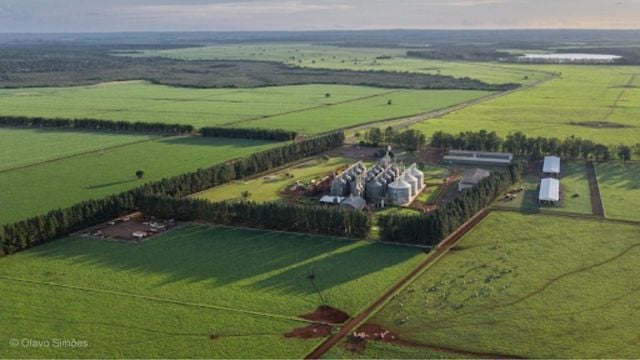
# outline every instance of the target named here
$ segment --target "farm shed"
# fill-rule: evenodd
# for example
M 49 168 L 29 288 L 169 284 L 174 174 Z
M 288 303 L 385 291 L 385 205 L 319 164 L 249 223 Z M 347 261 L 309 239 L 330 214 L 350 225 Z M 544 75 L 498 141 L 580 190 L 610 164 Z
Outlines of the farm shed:
M 341 203 L 340 206 L 354 210 L 363 210 L 366 205 L 366 200 L 363 198 L 359 196 L 350 196 Z
M 458 184 L 458 190 L 461 191 L 472 187 L 476 185 L 484 179 L 490 176 L 490 172 L 486 170 L 477 168 L 473 169 L 466 170 L 462 179 Z
M 560 180 L 553 178 L 544 178 L 541 182 L 539 196 L 539 202 L 545 204 L 554 204 L 560 201 Z
M 544 160 L 543 169 L 543 173 L 546 175 L 557 176 L 560 174 L 561 168 L 561 160 L 559 157 L 553 156 L 545 156 Z
M 325 195 L 327 196 L 323 196 L 320 200 L 320 202 L 324 204 L 335 205 L 342 203 L 345 199 L 345 197 Z
M 450 150 L 447 155 L 443 157 L 443 163 L 448 164 L 484 165 L 503 165 L 505 166 L 510 165 L 513 159 L 513 154 L 509 153 L 497 152 L 466 151 L 461 150 Z

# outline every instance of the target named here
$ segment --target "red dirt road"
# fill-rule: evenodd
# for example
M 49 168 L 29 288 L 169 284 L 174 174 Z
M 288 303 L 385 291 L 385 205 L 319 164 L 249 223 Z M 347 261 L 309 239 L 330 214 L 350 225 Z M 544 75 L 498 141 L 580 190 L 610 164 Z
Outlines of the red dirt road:
M 350 334 L 372 314 L 382 306 L 390 298 L 419 275 L 429 266 L 435 262 L 463 237 L 467 233 L 488 216 L 491 210 L 485 209 L 477 214 L 439 244 L 435 251 L 430 254 L 424 261 L 408 274 L 398 281 L 395 285 L 380 296 L 368 307 L 363 311 L 348 321 L 341 327 L 337 333 L 327 339 L 305 357 L 307 359 L 319 359 L 342 339 L 346 336 Z

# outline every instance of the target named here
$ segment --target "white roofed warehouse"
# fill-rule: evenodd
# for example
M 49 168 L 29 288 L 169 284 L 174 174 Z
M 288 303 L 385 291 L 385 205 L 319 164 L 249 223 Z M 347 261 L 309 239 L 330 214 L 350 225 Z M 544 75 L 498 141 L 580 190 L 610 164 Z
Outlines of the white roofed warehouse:
M 560 200 L 560 180 L 553 178 L 543 178 L 540 185 L 539 198 L 539 202 L 542 204 L 557 204 Z
M 546 175 L 551 176 L 559 176 L 559 175 L 561 171 L 561 160 L 559 157 L 553 156 L 546 156 L 544 159 L 543 169 L 543 173 Z

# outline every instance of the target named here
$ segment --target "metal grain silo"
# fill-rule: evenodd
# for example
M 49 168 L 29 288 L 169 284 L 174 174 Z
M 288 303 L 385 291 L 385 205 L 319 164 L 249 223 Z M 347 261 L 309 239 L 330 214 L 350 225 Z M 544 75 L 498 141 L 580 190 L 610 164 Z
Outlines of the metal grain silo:
M 411 195 L 411 185 L 405 181 L 401 178 L 389 184 L 387 194 L 389 199 L 393 205 L 406 205 L 410 203 Z
M 374 180 L 366 185 L 366 197 L 369 202 L 378 202 L 384 198 L 385 193 L 384 184 L 378 180 Z
M 424 186 L 424 173 L 417 168 L 415 165 L 411 167 L 409 171 L 413 177 L 414 176 L 418 181 L 418 189 L 422 189 Z
M 408 171 L 404 173 L 403 178 L 410 186 L 411 188 L 411 197 L 413 197 L 417 195 L 418 191 L 418 179 L 411 175 L 409 171 Z

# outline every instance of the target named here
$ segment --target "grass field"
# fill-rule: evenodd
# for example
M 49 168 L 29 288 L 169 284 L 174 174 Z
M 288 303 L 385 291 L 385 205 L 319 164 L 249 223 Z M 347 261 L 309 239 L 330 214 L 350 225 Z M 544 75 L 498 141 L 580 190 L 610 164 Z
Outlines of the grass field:
M 540 206 L 538 200 L 541 177 L 530 174 L 525 177 L 520 185 L 515 186 L 525 186 L 525 191 L 519 194 L 516 199 L 508 202 L 498 201 L 496 204 L 500 206 L 519 209 L 525 211 L 535 211 L 539 209 L 543 209 L 547 211 L 554 211 L 584 214 L 592 214 L 591 198 L 585 164 L 581 162 L 564 162 L 562 165 L 562 172 L 560 177 L 561 191 L 561 200 L 560 204 L 552 206 Z
M 502 135 L 521 130 L 528 136 L 563 137 L 574 135 L 608 144 L 636 144 L 640 138 L 640 89 L 638 82 L 640 67 L 602 66 L 539 66 L 535 68 L 562 73 L 560 77 L 535 87 L 526 89 L 451 113 L 441 118 L 429 120 L 415 126 L 428 134 L 441 130 L 446 132 L 475 131 L 483 129 L 497 132 Z
M 563 358 L 634 358 L 640 350 L 637 330 L 640 326 L 638 287 L 640 251 L 639 227 L 634 225 L 537 215 L 525 215 L 507 212 L 494 212 L 447 254 L 396 297 L 369 321 L 399 334 L 400 338 L 418 343 L 428 349 L 423 352 L 417 345 L 410 349 L 400 351 L 390 346 L 376 346 L 360 355 L 366 358 L 394 356 L 427 357 L 435 356 L 429 348 L 445 348 L 460 351 L 482 353 L 490 357 Z M 355 356 L 342 350 L 335 350 L 329 357 Z M 439 357 L 452 354 L 435 354 Z
M 624 164 L 610 162 L 612 163 L 597 163 L 596 168 L 601 196 L 605 209 L 606 216 L 610 218 L 640 221 L 640 164 L 636 162 Z
M 114 357 L 301 358 L 321 340 L 284 339 L 284 333 L 305 325 L 297 316 L 314 311 L 321 301 L 307 278 L 312 271 L 316 276 L 315 282 L 328 304 L 352 314 L 357 312 L 404 274 L 422 258 L 419 251 L 406 247 L 337 240 L 325 237 L 287 234 L 199 225 L 189 225 L 138 245 L 132 245 L 77 238 L 59 240 L 16 255 L 0 259 L 0 290 L 3 295 L 0 316 L 0 340 L 7 344 L 10 338 L 50 339 L 55 338 L 86 340 L 90 346 L 84 349 L 2 348 L 5 357 Z
M 55 159 L 116 146 L 119 146 L 152 139 L 152 136 L 106 133 L 98 133 L 74 131 L 64 131 L 29 129 L 20 129 L 0 128 L 0 137 L 3 141 L 0 145 L 0 171 L 30 165 Z
M 103 197 L 138 186 L 146 182 L 177 175 L 228 160 L 240 157 L 274 146 L 274 143 L 236 139 L 201 138 L 195 137 L 172 137 L 95 152 L 0 173 L 0 185 L 5 191 L 0 192 L 0 224 L 16 221 L 62 207 L 66 207 L 84 200 Z M 31 143 L 22 143 L 6 151 L 18 151 L 24 153 L 42 154 L 38 147 Z M 144 170 L 145 178 L 140 180 L 135 177 L 136 170 Z M 0 149 L 5 150 L 5 144 L 1 143 Z
M 478 79 L 490 83 L 525 83 L 545 78 L 547 74 L 530 69 L 524 66 L 514 66 L 505 64 L 437 61 L 405 57 L 407 49 L 359 48 L 353 48 L 306 44 L 244 44 L 242 45 L 218 45 L 194 48 L 162 50 L 148 50 L 134 56 L 160 56 L 186 60 L 239 60 L 272 61 L 282 62 L 294 66 L 333 69 L 372 70 L 389 71 L 405 71 L 437 75 L 447 75 L 457 77 L 468 77 Z M 390 58 L 380 59 L 381 55 Z
M 197 127 L 214 126 L 275 127 L 296 130 L 307 134 L 323 132 L 372 121 L 411 115 L 446 107 L 492 93 L 483 91 L 429 90 L 393 90 L 367 87 L 335 85 L 306 85 L 273 87 L 254 89 L 198 89 L 180 88 L 151 84 L 140 81 L 126 81 L 65 88 L 36 88 L 9 90 L 0 90 L 0 115 L 12 115 L 83 118 L 191 124 Z M 387 105 L 388 100 L 392 100 L 394 105 Z
M 234 182 L 217 187 L 211 189 L 196 195 L 196 197 L 209 200 L 214 202 L 238 200 L 242 198 L 241 194 L 247 190 L 251 195 L 249 200 L 260 202 L 278 201 L 284 198 L 283 191 L 292 186 L 298 181 L 305 184 L 312 180 L 319 180 L 337 170 L 344 167 L 348 163 L 347 159 L 339 157 L 331 158 L 317 158 L 291 168 L 286 169 L 264 176 L 258 178 Z

